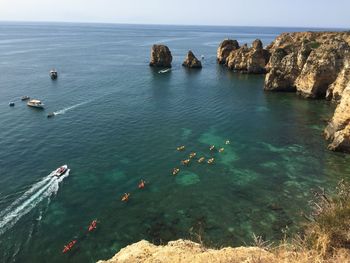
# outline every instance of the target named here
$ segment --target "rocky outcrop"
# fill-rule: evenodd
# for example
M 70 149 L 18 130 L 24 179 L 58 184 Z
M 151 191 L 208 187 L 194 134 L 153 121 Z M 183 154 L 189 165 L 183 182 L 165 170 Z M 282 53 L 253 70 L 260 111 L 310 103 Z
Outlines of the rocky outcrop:
M 350 152 L 350 82 L 342 93 L 342 98 L 335 111 L 334 115 L 325 130 L 325 135 L 326 139 L 331 141 L 328 147 L 331 150 Z
M 171 66 L 172 59 L 172 55 L 168 47 L 164 45 L 153 45 L 151 51 L 151 57 L 149 65 L 155 67 L 165 67 L 170 68 Z
M 268 47 L 271 57 L 269 62 L 266 67 L 268 73 L 265 80 L 265 90 L 284 91 L 296 91 L 303 96 L 311 98 L 324 98 L 327 96 L 331 98 L 334 93 L 328 90 L 337 79 L 341 71 L 344 69 L 345 63 L 349 56 L 350 48 L 350 33 L 342 32 L 302 32 L 300 33 L 286 33 L 282 34 Z M 336 88 L 336 92 L 339 96 L 339 90 Z M 338 84 L 342 81 L 338 79 Z
M 187 55 L 182 65 L 185 67 L 190 68 L 202 68 L 202 64 L 200 60 L 197 59 L 191 50 L 189 50 Z
M 264 263 L 270 263 L 277 262 L 275 256 L 271 253 L 263 249 L 256 247 L 243 247 L 233 248 L 229 247 L 218 250 L 205 248 L 198 244 L 190 241 L 180 240 L 170 242 L 165 246 L 156 246 L 144 240 L 126 247 L 119 251 L 112 259 L 105 261 L 99 261 L 99 263 L 181 263 L 221 263 L 225 262 L 236 263 L 244 262 L 249 263 L 257 262 Z
M 282 34 L 273 42 L 268 47 L 271 56 L 266 68 L 267 73 L 265 79 L 265 90 L 276 91 L 294 91 L 303 96 L 309 98 L 325 98 L 333 101 L 339 104 L 331 121 L 325 131 L 325 136 L 330 142 L 329 149 L 337 151 L 345 151 L 350 152 L 350 145 L 349 141 L 350 129 L 349 125 L 350 115 L 350 32 L 301 32 L 299 33 L 286 33 Z
M 254 74 L 258 74 L 265 73 L 265 67 L 269 59 L 269 52 L 263 48 L 262 42 L 258 38 L 252 43 L 252 47 L 249 48 L 246 44 L 239 48 L 231 51 L 229 55 L 226 60 L 226 66 L 230 69 L 237 71 Z
M 220 44 L 217 50 L 217 60 L 219 64 L 225 64 L 227 58 L 231 52 L 232 51 L 238 49 L 239 49 L 239 45 L 237 41 L 238 40 L 234 40 L 226 39 Z

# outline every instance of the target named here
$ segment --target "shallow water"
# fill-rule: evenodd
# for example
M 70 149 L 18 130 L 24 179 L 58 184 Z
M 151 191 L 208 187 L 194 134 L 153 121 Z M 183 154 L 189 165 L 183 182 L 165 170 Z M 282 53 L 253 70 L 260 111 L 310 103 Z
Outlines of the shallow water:
M 331 116 L 332 106 L 323 101 L 301 99 L 293 94 L 263 92 L 263 76 L 250 76 L 230 72 L 215 63 L 216 47 L 226 37 L 237 38 L 242 44 L 260 37 L 266 46 L 281 32 L 302 30 L 295 28 L 200 27 L 72 24 L 19 24 L 1 23 L 0 29 L 0 262 L 9 262 L 58 262 L 92 262 L 110 257 L 125 245 L 144 239 L 158 243 L 162 243 L 179 238 L 190 238 L 199 233 L 210 245 L 238 245 L 251 242 L 253 233 L 271 240 L 280 238 L 286 225 L 294 232 L 300 219 L 299 212 L 306 207 L 311 188 L 319 186 L 333 186 L 336 181 L 350 173 L 349 156 L 328 151 L 321 134 L 325 124 L 322 120 Z M 150 46 L 159 42 L 167 43 L 173 54 L 173 71 L 167 74 L 159 74 L 148 66 Z M 180 66 L 188 49 L 192 49 L 197 56 L 205 55 L 202 71 L 186 70 Z M 57 185 L 53 192 L 45 178 L 57 167 L 67 163 L 71 169 L 70 175 Z M 187 167 L 182 167 L 180 163 L 192 151 L 197 152 L 197 157 L 215 157 L 215 165 L 193 162 Z M 44 112 L 29 108 L 18 99 L 24 94 L 43 100 L 46 105 Z M 78 239 L 77 245 L 71 253 L 62 256 L 63 245 L 73 239 Z M 58 81 L 51 81 L 47 71 L 54 66 L 59 72 Z M 88 234 L 87 227 L 95 217 L 100 222 L 96 231 Z M 131 192 L 130 201 L 126 204 L 119 201 L 124 192 Z M 225 148 L 223 153 L 208 151 L 211 144 Z M 148 181 L 145 189 L 137 190 L 139 179 Z M 176 177 L 170 174 L 174 166 L 182 169 Z M 176 146 L 187 145 L 184 152 L 176 152 Z M 45 117 L 51 111 L 57 115 L 50 120 Z M 8 102 L 13 100 L 17 103 L 14 108 L 8 107 Z

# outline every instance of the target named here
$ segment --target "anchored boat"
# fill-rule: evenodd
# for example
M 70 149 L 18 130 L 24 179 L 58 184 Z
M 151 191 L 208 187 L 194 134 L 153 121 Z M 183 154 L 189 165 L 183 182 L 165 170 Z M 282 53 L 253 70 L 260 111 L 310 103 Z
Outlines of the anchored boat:
M 39 100 L 35 99 L 33 99 L 27 102 L 27 104 L 28 106 L 38 108 L 42 108 L 40 109 L 44 108 L 44 104 Z
M 49 74 L 52 80 L 56 80 L 58 76 L 57 70 L 53 69 L 49 71 L 51 72 Z

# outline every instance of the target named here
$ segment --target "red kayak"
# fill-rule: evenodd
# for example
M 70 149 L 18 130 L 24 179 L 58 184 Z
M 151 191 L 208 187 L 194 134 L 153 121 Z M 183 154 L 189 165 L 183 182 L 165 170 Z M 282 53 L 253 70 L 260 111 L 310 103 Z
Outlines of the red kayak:
M 78 240 L 74 240 L 70 242 L 66 245 L 65 245 L 63 250 L 62 253 L 65 253 L 71 250 L 77 241 Z
M 88 229 L 89 233 L 90 232 L 96 229 L 97 225 L 97 220 L 93 220 L 90 225 Z

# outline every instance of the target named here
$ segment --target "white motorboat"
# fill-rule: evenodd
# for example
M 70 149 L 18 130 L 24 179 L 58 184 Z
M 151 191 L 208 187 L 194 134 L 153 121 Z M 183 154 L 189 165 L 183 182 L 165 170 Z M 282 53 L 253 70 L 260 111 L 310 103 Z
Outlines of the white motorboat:
M 44 108 L 44 104 L 39 100 L 35 99 L 33 99 L 27 102 L 27 104 L 28 106 L 38 108 Z
M 172 71 L 171 70 L 171 68 L 167 68 L 162 70 L 161 70 L 157 73 L 162 74 Z
M 59 177 L 63 175 L 67 172 L 68 168 L 68 166 L 66 165 L 64 165 L 60 167 L 55 170 L 53 175 L 57 177 Z

